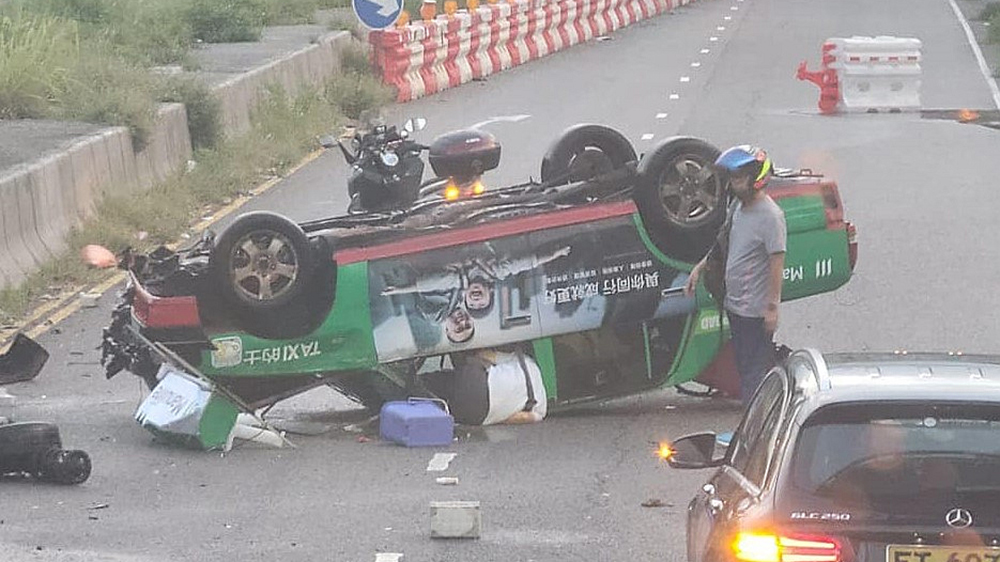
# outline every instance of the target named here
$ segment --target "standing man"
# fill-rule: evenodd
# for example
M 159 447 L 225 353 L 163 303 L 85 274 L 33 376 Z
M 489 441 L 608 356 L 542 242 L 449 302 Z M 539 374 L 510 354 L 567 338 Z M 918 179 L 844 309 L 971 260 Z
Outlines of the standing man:
M 725 267 L 725 291 L 724 306 L 729 320 L 737 368 L 740 377 L 742 402 L 746 405 L 774 360 L 774 334 L 778 326 L 778 311 L 781 295 L 786 244 L 786 226 L 783 211 L 763 190 L 772 171 L 772 163 L 764 150 L 746 145 L 729 148 L 719 156 L 714 164 L 736 199 L 726 226 L 729 230 Z M 693 268 L 684 292 L 692 296 L 707 260 L 707 255 Z

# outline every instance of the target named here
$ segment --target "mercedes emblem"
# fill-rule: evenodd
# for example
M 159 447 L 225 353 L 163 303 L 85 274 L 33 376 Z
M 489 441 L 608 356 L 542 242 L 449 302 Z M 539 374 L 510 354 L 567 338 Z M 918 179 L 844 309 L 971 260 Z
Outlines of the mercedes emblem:
M 961 508 L 956 508 L 949 511 L 945 516 L 945 520 L 948 525 L 954 528 L 966 528 L 973 524 L 973 518 L 971 513 L 969 510 Z

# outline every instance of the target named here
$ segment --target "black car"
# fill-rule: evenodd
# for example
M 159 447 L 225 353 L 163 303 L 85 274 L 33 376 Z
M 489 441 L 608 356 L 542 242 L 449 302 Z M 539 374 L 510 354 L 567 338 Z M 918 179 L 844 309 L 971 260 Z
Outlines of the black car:
M 688 561 L 861 562 L 1000 562 L 1000 356 L 964 356 L 960 354 L 821 354 L 814 350 L 798 350 L 766 375 L 723 453 L 713 432 L 688 435 L 671 443 L 667 463 L 676 468 L 720 467 L 689 504 L 687 528 Z

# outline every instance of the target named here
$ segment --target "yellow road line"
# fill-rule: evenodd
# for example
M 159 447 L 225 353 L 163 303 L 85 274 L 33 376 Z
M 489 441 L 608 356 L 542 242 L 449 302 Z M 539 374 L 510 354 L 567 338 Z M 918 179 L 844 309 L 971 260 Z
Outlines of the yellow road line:
M 79 298 L 80 288 L 78 287 L 61 294 L 54 300 L 32 310 L 28 317 L 15 328 L 0 332 L 0 353 L 6 352 L 9 347 L 9 341 L 17 331 L 21 331 L 24 326 L 35 325 L 24 333 L 29 337 L 37 338 L 81 308 L 81 303 Z M 270 179 L 251 191 L 254 197 L 241 196 L 212 214 L 212 218 L 193 227 L 194 232 L 199 233 L 237 210 L 257 196 L 262 194 L 316 159 L 323 153 L 325 149 L 319 149 L 310 153 L 288 170 L 284 176 Z M 82 292 L 101 295 L 125 279 L 125 272 L 117 272 L 108 279 Z M 176 247 L 183 242 L 175 241 L 170 247 Z

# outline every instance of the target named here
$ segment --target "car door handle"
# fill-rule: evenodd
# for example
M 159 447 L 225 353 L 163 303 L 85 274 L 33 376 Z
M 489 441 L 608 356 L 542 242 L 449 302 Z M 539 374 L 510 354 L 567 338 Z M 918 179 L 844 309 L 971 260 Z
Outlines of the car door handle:
M 714 495 L 716 491 L 716 489 L 714 485 L 710 483 L 708 483 L 704 485 L 702 489 L 706 494 L 710 495 Z

